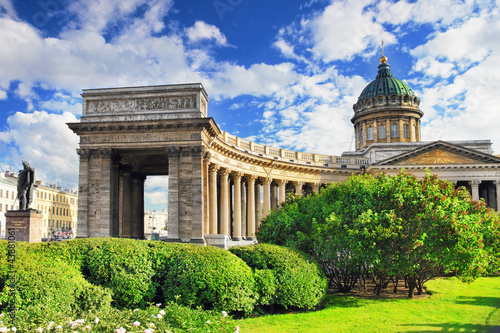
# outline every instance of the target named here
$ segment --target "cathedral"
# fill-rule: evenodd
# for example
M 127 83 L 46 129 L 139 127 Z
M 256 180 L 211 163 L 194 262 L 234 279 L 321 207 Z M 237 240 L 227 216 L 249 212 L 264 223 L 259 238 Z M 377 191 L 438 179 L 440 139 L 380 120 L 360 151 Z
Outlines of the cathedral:
M 375 80 L 368 84 L 361 93 L 357 102 L 353 107 L 354 115 L 351 120 L 354 126 L 356 148 L 356 152 L 344 152 L 342 156 L 367 158 L 369 162 L 367 169 L 374 173 L 385 172 L 391 174 L 397 173 L 401 169 L 405 169 L 409 172 L 422 177 L 426 169 L 440 178 L 453 182 L 458 186 L 466 187 L 474 200 L 483 199 L 488 206 L 497 210 L 500 208 L 500 168 L 500 158 L 492 155 L 491 142 L 487 140 L 457 141 L 439 141 L 429 142 L 421 141 L 420 128 L 420 120 L 424 113 L 419 108 L 420 100 L 407 84 L 393 76 L 386 57 L 382 56 Z
M 352 119 L 356 149 L 337 156 L 294 151 L 260 144 L 237 137 L 221 130 L 213 118 L 208 115 L 208 96 L 201 83 L 139 87 L 88 89 L 83 90 L 83 110 L 80 122 L 67 124 L 81 138 L 78 153 L 80 157 L 77 237 L 117 237 L 144 238 L 144 181 L 148 176 L 168 175 L 168 241 L 207 244 L 225 248 L 252 242 L 263 218 L 285 200 L 287 193 L 306 195 L 316 192 L 327 183 L 345 181 L 350 175 L 363 172 L 397 174 L 402 168 L 421 178 L 427 170 L 441 178 L 467 188 L 475 201 L 483 199 L 490 208 L 500 209 L 500 158 L 492 154 L 491 142 L 486 140 L 425 142 L 421 140 L 420 121 L 424 114 L 419 108 L 420 100 L 409 86 L 392 75 L 387 59 L 384 55 L 380 60 L 377 77 L 359 94 Z

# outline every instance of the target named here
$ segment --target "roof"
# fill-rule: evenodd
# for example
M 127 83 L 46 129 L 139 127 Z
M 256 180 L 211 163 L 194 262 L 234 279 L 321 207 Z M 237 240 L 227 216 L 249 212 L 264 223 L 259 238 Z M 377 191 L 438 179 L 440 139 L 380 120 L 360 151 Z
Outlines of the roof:
M 368 98 L 374 99 L 378 96 L 386 96 L 388 97 L 393 95 L 402 96 L 406 96 L 413 97 L 414 93 L 410 87 L 404 82 L 398 79 L 393 76 L 390 70 L 390 64 L 383 62 L 378 67 L 378 74 L 376 77 L 376 79 L 366 86 L 358 98 L 358 102 L 362 102 Z
M 473 164 L 482 163 L 486 164 L 493 163 L 500 163 L 500 157 L 475 150 L 447 142 L 443 141 L 435 141 L 405 153 L 394 156 L 373 164 L 371 165 L 388 165 L 411 164 L 458 164 Z M 441 154 L 430 154 L 433 152 L 439 153 Z

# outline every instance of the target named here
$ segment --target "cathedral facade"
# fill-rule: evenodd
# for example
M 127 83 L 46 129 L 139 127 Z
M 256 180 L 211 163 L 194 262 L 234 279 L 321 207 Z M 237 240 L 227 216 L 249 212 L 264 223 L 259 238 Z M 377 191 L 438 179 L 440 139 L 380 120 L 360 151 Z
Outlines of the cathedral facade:
M 421 142 L 420 120 L 423 115 L 419 108 L 420 101 L 407 84 L 393 77 L 387 59 L 383 57 L 375 80 L 363 90 L 354 106 L 353 122 L 356 139 L 356 150 L 337 156 L 294 151 L 258 144 L 221 131 L 215 121 L 207 115 L 208 96 L 201 84 L 190 84 L 124 88 L 90 89 L 83 91 L 83 112 L 80 122 L 67 124 L 81 138 L 78 153 L 80 157 L 77 237 L 144 237 L 144 181 L 148 175 L 168 175 L 168 241 L 207 244 L 226 247 L 252 242 L 261 220 L 281 203 L 289 192 L 301 195 L 317 192 L 323 184 L 345 181 L 352 173 L 372 172 L 398 173 L 403 168 L 420 178 L 428 170 L 442 178 L 468 188 L 475 200 L 484 199 L 491 208 L 499 209 L 500 159 L 492 154 L 490 141 Z

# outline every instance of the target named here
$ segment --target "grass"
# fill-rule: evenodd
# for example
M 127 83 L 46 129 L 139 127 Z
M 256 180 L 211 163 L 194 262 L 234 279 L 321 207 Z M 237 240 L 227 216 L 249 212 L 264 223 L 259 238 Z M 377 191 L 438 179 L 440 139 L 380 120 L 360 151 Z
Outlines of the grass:
M 272 315 L 243 319 L 238 322 L 241 332 L 285 332 L 289 333 L 302 332 L 451 332 L 493 332 L 495 327 L 500 326 L 500 277 L 484 277 L 470 284 L 465 284 L 454 278 L 445 278 L 429 281 L 426 285 L 426 289 L 432 293 L 431 297 L 416 299 L 358 298 L 351 296 L 328 295 L 325 301 L 325 308 L 318 311 Z

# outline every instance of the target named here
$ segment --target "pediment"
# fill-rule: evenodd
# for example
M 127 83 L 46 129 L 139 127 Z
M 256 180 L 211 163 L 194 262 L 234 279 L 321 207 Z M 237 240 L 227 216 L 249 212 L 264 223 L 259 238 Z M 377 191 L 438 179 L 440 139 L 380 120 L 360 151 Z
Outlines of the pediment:
M 443 149 L 434 149 L 399 161 L 395 164 L 427 165 L 432 164 L 470 164 L 483 163 L 482 161 L 460 154 Z
M 500 163 L 500 159 L 499 157 L 449 143 L 441 141 L 437 141 L 430 144 L 376 163 L 376 165 L 429 165 L 452 164 L 477 164 Z

